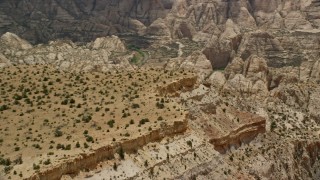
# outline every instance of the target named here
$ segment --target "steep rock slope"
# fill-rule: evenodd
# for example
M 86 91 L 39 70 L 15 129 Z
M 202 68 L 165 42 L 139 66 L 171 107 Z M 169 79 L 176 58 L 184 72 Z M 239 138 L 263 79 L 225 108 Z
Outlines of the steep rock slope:
M 25 0 L 21 1 L 4 1 L 0 2 L 0 24 L 1 34 L 7 31 L 13 32 L 33 42 L 46 42 L 54 39 L 67 37 L 77 41 L 86 41 L 95 39 L 98 36 L 104 36 L 121 32 L 136 31 L 143 31 L 144 28 L 158 18 L 163 16 L 168 12 L 172 5 L 172 1 L 168 0 L 138 0 L 123 0 L 119 1 L 109 0 L 92 0 L 88 1 L 80 0 L 65 1 L 57 0 L 42 1 L 34 0 L 30 1 Z
M 237 1 L 233 0 L 224 1 L 220 0 L 181 0 L 177 1 L 167 0 L 122 0 L 118 1 L 110 0 L 92 0 L 88 1 L 78 0 L 67 1 L 55 0 L 42 1 L 34 0 L 31 1 L 5 0 L 0 2 L 0 34 L 10 31 L 32 42 L 45 42 L 59 38 L 67 37 L 77 41 L 87 41 L 92 40 L 99 36 L 103 36 L 118 33 L 134 32 L 143 34 L 146 32 L 150 34 L 163 34 L 158 31 L 167 31 L 174 38 L 188 37 L 189 38 L 200 37 L 204 35 L 218 35 L 224 31 L 223 28 L 228 19 L 236 23 L 243 31 L 247 31 L 258 28 L 269 29 L 286 29 L 290 30 L 319 28 L 320 24 L 320 11 L 319 1 L 315 0 L 284 1 L 276 0 L 269 1 L 255 0 L 241 0 Z M 159 20 L 164 17 L 164 21 Z
M 10 59 L 10 61 L 3 60 L 3 63 L 24 64 L 32 65 L 39 64 L 50 64 L 56 66 L 59 70 L 77 72 L 82 71 L 86 72 L 91 71 L 110 71 L 120 69 L 132 69 L 128 60 L 131 54 L 127 52 L 125 46 L 119 38 L 115 36 L 99 38 L 92 42 L 81 46 L 69 41 L 58 40 L 49 42 L 49 45 L 41 45 L 33 46 L 26 41 L 11 33 L 7 33 L 0 37 L 0 52 L 3 53 L 3 57 Z

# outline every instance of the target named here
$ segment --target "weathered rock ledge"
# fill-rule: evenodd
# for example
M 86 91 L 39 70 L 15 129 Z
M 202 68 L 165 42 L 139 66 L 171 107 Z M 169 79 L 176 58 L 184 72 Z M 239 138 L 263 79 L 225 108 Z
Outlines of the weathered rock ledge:
M 193 90 L 197 82 L 197 76 L 193 76 L 195 77 L 185 78 L 169 83 L 168 85 L 159 87 L 158 90 L 160 94 L 161 95 L 165 95 L 176 96 L 176 97 L 180 95 L 179 91 L 180 92 L 183 92 Z
M 256 117 L 254 122 L 242 125 L 242 126 L 233 130 L 227 134 L 219 137 L 213 138 L 209 141 L 214 145 L 215 150 L 219 151 L 220 153 L 224 153 L 232 147 L 236 147 L 234 148 L 240 147 L 242 143 L 248 143 L 253 139 L 260 133 L 264 133 L 266 130 L 266 121 L 264 118 L 260 117 Z
M 171 125 L 164 125 L 159 129 L 151 131 L 149 134 L 141 136 L 135 139 L 129 140 L 115 144 L 97 148 L 93 150 L 87 154 L 79 154 L 79 156 L 73 159 L 69 159 L 62 163 L 53 167 L 41 171 L 36 173 L 30 177 L 24 179 L 27 180 L 56 180 L 60 179 L 64 175 L 75 175 L 82 170 L 86 169 L 90 169 L 96 167 L 98 163 L 105 160 L 114 158 L 114 154 L 118 152 L 122 148 L 124 152 L 128 153 L 132 153 L 137 151 L 137 149 L 151 142 L 159 141 L 165 137 L 183 133 L 188 129 L 188 124 L 186 120 L 181 121 L 176 121 Z

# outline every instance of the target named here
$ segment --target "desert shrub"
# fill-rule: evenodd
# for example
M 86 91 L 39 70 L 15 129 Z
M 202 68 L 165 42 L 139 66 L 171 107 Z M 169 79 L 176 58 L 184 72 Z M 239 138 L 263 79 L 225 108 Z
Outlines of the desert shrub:
M 5 166 L 4 171 L 7 175 L 11 170 L 13 168 L 10 166 Z
M 150 122 L 148 118 L 144 118 L 139 121 L 139 125 L 142 125 L 146 123 L 146 122 Z
M 71 144 L 68 144 L 65 148 L 65 150 L 71 150 Z
M 134 109 L 140 108 L 139 104 L 134 104 L 136 103 L 132 104 L 131 108 L 132 107 Z
M 122 147 L 121 147 L 118 152 L 119 155 L 121 159 L 124 159 L 125 157 L 124 151 Z
M 61 105 L 67 105 L 69 101 L 68 99 L 64 99 L 61 103 Z
M 160 109 L 164 109 L 164 104 L 159 102 L 157 102 L 156 105 L 157 108 Z
M 112 128 L 114 127 L 115 120 L 111 119 L 113 120 L 109 120 L 107 123 L 111 129 Z
M 9 109 L 10 108 L 6 105 L 2 105 L 1 107 L 0 105 L 0 111 L 4 111 Z
M 56 147 L 56 149 L 65 149 L 65 146 L 62 144 L 58 143 Z
M 39 170 L 40 168 L 40 166 L 35 164 L 33 164 L 33 169 L 35 170 Z
M 22 157 L 20 156 L 18 157 L 13 161 L 16 165 L 24 163 L 23 162 Z
M 88 135 L 86 135 L 86 140 L 87 142 L 91 142 L 94 143 L 94 140 L 92 136 Z
M 86 123 L 90 122 L 92 120 L 92 116 L 90 115 L 85 115 L 82 117 L 82 121 L 84 121 Z
M 5 159 L 4 159 L 0 157 L 0 165 L 9 166 L 11 165 L 11 160 L 9 158 Z
M 187 143 L 187 145 L 191 147 L 192 149 L 192 141 L 188 140 Z
M 73 104 L 75 103 L 75 101 L 72 97 L 72 99 L 70 99 L 70 103 Z
M 42 163 L 45 165 L 47 165 L 51 164 L 51 163 L 50 159 L 48 159 Z
M 54 133 L 55 137 L 61 137 L 63 134 L 63 132 L 58 128 L 57 128 Z
M 273 131 L 277 126 L 276 122 L 273 121 L 270 126 L 271 131 Z
M 76 144 L 76 148 L 80 148 L 80 143 L 78 141 Z
M 113 168 L 116 172 L 117 170 L 117 165 L 118 164 L 114 163 Z

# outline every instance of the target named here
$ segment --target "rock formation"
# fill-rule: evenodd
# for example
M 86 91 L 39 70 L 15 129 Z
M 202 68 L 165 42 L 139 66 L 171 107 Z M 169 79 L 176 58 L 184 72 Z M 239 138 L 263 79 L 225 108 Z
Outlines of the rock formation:
M 223 179 L 319 179 L 320 106 L 319 102 L 320 92 L 320 0 L 314 0 L 131 0 L 76 0 L 64 1 L 58 0 L 34 1 L 2 0 L 0 4 L 0 70 L 10 65 L 53 65 L 62 71 L 75 73 L 90 72 L 133 72 L 137 70 L 157 69 L 168 77 L 179 76 L 193 72 L 192 76 L 172 82 L 165 78 L 154 81 L 163 83 L 155 88 L 159 96 L 169 97 L 180 103 L 188 111 L 187 121 L 176 131 L 184 133 L 173 137 L 168 136 L 176 133 L 164 131 L 158 132 L 151 131 L 151 138 L 133 140 L 122 144 L 130 155 L 124 160 L 118 157 L 98 163 L 105 158 L 116 154 L 108 151 L 79 156 L 76 162 L 67 162 L 67 168 L 61 168 L 35 173 L 33 178 L 45 178 L 52 174 L 55 180 L 62 176 L 67 178 L 70 173 L 79 178 L 91 177 L 95 180 L 105 176 L 126 179 L 214 179 L 218 178 Z M 87 165 L 94 165 L 90 172 L 80 171 Z M 118 164 L 119 171 L 112 170 L 113 163 Z M 175 108 L 167 111 L 183 111 Z M 151 143 L 162 138 L 161 142 Z M 175 131 L 175 124 L 170 130 Z M 133 145 L 140 147 L 131 149 Z M 13 173 L 3 175 L 8 177 Z
M 11 33 L 7 33 L 1 36 L 0 42 L 1 52 L 4 57 L 9 57 L 11 63 L 16 64 L 27 64 L 31 65 L 36 64 L 50 64 L 55 65 L 59 70 L 70 71 L 108 71 L 124 68 L 128 69 L 130 67 L 129 60 L 131 58 L 125 56 L 119 57 L 117 54 L 126 52 L 125 46 L 117 36 L 98 38 L 93 42 L 83 45 L 77 45 L 71 41 L 61 40 L 53 41 L 49 42 L 49 46 L 45 45 L 32 46 L 26 41 Z M 2 60 L 8 62 L 8 61 Z
M 144 33 L 144 30 L 153 24 L 147 31 L 152 34 L 163 35 L 161 31 L 166 33 L 170 32 L 171 36 L 180 38 L 185 37 L 192 38 L 201 32 L 207 34 L 213 34 L 217 35 L 224 31 L 223 28 L 227 22 L 231 20 L 243 31 L 253 30 L 257 28 L 281 30 L 279 29 L 295 30 L 299 29 L 308 30 L 319 27 L 319 8 L 317 0 L 302 0 L 293 2 L 289 0 L 282 1 L 278 0 L 273 0 L 269 3 L 259 0 L 250 1 L 246 0 L 236 1 L 216 1 L 194 0 L 190 1 L 184 0 L 174 1 L 168 0 L 136 1 L 132 0 L 126 1 L 99 0 L 83 1 L 74 1 L 66 2 L 54 0 L 46 1 L 45 3 L 36 1 L 13 1 L 5 0 L 0 3 L 1 14 L 0 19 L 1 34 L 9 31 L 17 34 L 33 42 L 44 42 L 58 38 L 68 37 L 78 41 L 87 40 L 92 40 L 98 36 L 104 36 L 117 33 L 134 32 L 139 32 Z M 163 25 L 161 25 L 159 18 L 164 18 L 168 29 L 163 31 Z
M 149 143 L 161 140 L 165 137 L 179 134 L 185 132 L 187 129 L 187 121 L 177 121 L 171 126 L 163 127 L 163 129 L 153 131 L 148 134 L 143 136 L 136 139 L 126 141 L 122 143 L 117 144 L 110 146 L 101 147 L 97 149 L 93 149 L 90 153 L 85 154 L 81 154 L 77 157 L 75 159 L 71 159 L 62 163 L 55 167 L 46 169 L 46 170 L 36 173 L 30 177 L 27 178 L 27 180 L 46 179 L 50 180 L 61 179 L 62 176 L 66 174 L 78 174 L 80 170 L 87 169 L 91 167 L 96 167 L 98 163 L 106 159 L 112 159 L 117 152 L 122 148 L 124 152 L 129 153 L 135 152 L 135 151 Z
M 51 0 L 46 2 L 38 1 L 2 1 L 0 4 L 1 13 L 0 18 L 0 24 L 1 34 L 8 31 L 16 33 L 25 38 L 34 42 L 45 42 L 59 38 L 69 37 L 73 40 L 82 41 L 90 41 L 97 37 L 109 35 L 123 32 L 138 31 L 149 25 L 157 19 L 166 15 L 172 7 L 173 1 L 167 0 L 154 0 L 150 1 L 146 0 L 139 1 L 129 0 L 116 1 L 110 0 L 70 1 L 66 2 L 58 0 Z

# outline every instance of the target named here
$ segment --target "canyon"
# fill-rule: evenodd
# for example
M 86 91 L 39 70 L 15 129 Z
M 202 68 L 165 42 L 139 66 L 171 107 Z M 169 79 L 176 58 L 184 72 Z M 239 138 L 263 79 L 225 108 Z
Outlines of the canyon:
M 319 102 L 320 88 L 320 0 L 314 0 L 161 0 L 72 0 L 68 1 L 52 0 L 43 1 L 35 0 L 2 0 L 0 4 L 0 71 L 1 75 L 0 114 L 0 149 L 0 179 L 137 179 L 320 179 L 320 173 L 320 106 Z M 56 142 L 46 141 L 54 137 Z

